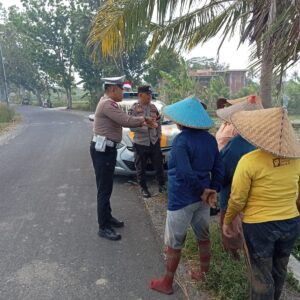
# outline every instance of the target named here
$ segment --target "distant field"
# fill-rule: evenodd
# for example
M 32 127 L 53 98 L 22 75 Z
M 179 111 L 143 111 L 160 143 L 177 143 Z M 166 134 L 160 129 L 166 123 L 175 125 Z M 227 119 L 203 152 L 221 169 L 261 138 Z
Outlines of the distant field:
M 300 121 L 300 114 L 295 114 L 297 115 L 289 115 L 289 119 L 292 121 L 297 121 L 295 120 Z

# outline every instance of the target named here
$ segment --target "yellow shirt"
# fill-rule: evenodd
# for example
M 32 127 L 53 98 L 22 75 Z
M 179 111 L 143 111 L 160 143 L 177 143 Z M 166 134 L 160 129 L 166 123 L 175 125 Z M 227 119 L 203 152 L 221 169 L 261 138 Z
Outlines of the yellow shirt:
M 262 150 L 258 149 L 243 156 L 240 160 L 234 174 L 229 202 L 224 222 L 224 224 L 230 224 L 237 214 L 243 211 L 243 223 L 257 223 L 280 220 L 284 220 L 299 216 L 299 213 L 296 204 L 300 183 L 300 159 L 291 159 L 279 158 Z

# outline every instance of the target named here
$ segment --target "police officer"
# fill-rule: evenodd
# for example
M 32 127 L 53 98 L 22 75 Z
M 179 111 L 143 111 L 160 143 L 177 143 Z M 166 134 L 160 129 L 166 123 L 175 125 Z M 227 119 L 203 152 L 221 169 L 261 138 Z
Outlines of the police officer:
M 160 115 L 155 105 L 151 103 L 152 95 L 152 91 L 150 85 L 138 86 L 138 102 L 133 105 L 129 112 L 132 116 L 136 116 L 143 117 L 141 116 L 150 117 L 154 121 L 156 126 L 152 128 L 145 126 L 137 128 L 130 128 L 134 133 L 133 144 L 134 142 L 135 156 L 135 165 L 137 173 L 137 180 L 141 188 L 142 197 L 149 198 L 151 196 L 146 183 L 146 171 L 147 161 L 150 157 L 153 166 L 156 172 L 156 175 L 159 187 L 159 192 L 163 192 L 165 188 L 164 187 L 165 182 L 164 175 L 162 154 L 160 146 L 161 132 Z
M 117 152 L 116 145 L 121 142 L 122 134 L 122 127 L 137 127 L 146 126 L 147 122 L 152 125 L 152 120 L 145 121 L 144 116 L 136 117 L 130 116 L 124 112 L 119 108 L 118 103 L 122 100 L 123 94 L 123 86 L 124 76 L 120 77 L 108 78 L 102 78 L 105 82 L 104 86 L 105 92 L 104 96 L 100 99 L 95 112 L 94 126 L 93 130 L 94 134 L 90 147 L 90 152 L 95 172 L 97 188 L 97 208 L 99 229 L 98 236 L 113 240 L 121 240 L 121 235 L 114 230 L 113 227 L 124 227 L 124 222 L 118 220 L 112 216 L 110 202 L 113 186 L 113 178 L 116 161 Z

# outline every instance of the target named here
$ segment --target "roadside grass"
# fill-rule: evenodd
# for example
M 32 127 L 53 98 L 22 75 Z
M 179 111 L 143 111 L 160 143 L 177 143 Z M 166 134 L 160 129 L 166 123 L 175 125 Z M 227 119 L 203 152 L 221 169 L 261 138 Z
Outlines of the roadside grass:
M 90 111 L 90 105 L 89 101 L 85 100 L 74 100 L 72 103 L 72 108 L 73 110 Z M 66 107 L 67 105 L 66 101 L 60 100 L 53 100 L 52 102 L 53 108 L 60 107 Z
M 89 101 L 73 101 L 73 105 L 72 109 L 77 110 L 85 111 L 89 111 L 91 110 Z
M 290 286 L 291 288 L 299 293 L 300 293 L 300 285 L 298 280 L 294 277 L 292 272 L 288 272 L 287 274 L 286 281 Z
M 8 123 L 12 121 L 14 117 L 15 113 L 14 109 L 9 106 L 5 104 L 0 103 L 0 123 Z
M 225 252 L 222 246 L 219 227 L 217 223 L 213 222 L 211 225 L 210 229 L 212 248 L 213 255 L 209 272 L 207 278 L 207 282 L 200 284 L 200 288 L 206 289 L 214 293 L 214 299 L 219 300 L 242 300 L 247 299 L 248 293 L 248 284 L 246 267 L 243 255 L 241 255 L 241 260 L 239 261 L 233 260 L 230 255 Z M 193 230 L 189 230 L 186 241 L 185 247 L 183 250 L 183 256 L 186 260 L 188 265 L 192 265 L 194 266 L 199 265 L 198 250 L 196 240 L 192 231 Z
M 8 106 L 5 104 L 0 104 L 0 135 L 8 131 L 12 126 L 21 121 L 21 117 L 20 115 L 15 113 L 14 109 L 9 106 Z
M 297 260 L 300 260 L 300 237 L 298 237 L 293 248 L 292 253 Z

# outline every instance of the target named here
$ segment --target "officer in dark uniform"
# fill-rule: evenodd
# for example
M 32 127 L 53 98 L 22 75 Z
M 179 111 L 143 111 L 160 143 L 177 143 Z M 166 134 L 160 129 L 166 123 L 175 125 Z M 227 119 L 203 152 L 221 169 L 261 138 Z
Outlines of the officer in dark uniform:
M 155 170 L 158 183 L 158 188 L 159 192 L 163 192 L 166 188 L 164 186 L 165 182 L 163 166 L 163 159 L 160 146 L 161 133 L 160 115 L 155 105 L 151 103 L 152 95 L 151 86 L 146 85 L 138 87 L 138 95 L 139 99 L 137 103 L 135 103 L 129 111 L 129 114 L 133 116 L 141 116 L 150 117 L 155 123 L 153 127 L 145 126 L 130 129 L 134 132 L 133 144 L 134 142 L 135 158 L 135 165 L 137 173 L 137 180 L 141 188 L 141 192 L 143 197 L 147 198 L 152 197 L 148 189 L 146 181 L 146 168 L 148 159 L 150 159 Z
M 152 125 L 153 121 L 149 119 L 145 120 L 145 116 L 137 117 L 130 116 L 121 110 L 118 105 L 118 102 L 122 101 L 123 95 L 123 86 L 124 76 L 120 77 L 104 78 L 105 82 L 105 93 L 98 103 L 95 113 L 94 126 L 93 130 L 94 134 L 90 147 L 90 152 L 96 176 L 97 192 L 97 207 L 99 230 L 98 235 L 111 240 L 120 240 L 122 236 L 114 231 L 113 227 L 123 227 L 125 223 L 118 220 L 112 216 L 110 202 L 113 186 L 113 178 L 116 161 L 117 152 L 116 145 L 121 142 L 122 134 L 122 127 L 140 127 L 148 124 Z

